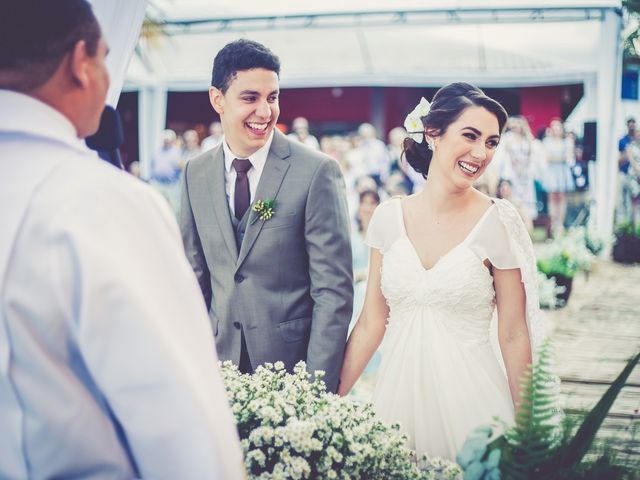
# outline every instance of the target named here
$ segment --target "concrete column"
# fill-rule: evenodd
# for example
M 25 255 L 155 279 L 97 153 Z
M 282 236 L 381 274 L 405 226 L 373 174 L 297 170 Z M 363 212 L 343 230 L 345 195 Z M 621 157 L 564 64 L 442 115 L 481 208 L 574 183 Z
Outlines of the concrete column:
M 167 88 L 162 85 L 144 86 L 139 92 L 138 100 L 139 118 L 139 139 L 140 161 L 141 177 L 145 179 L 149 179 L 151 155 L 160 147 L 160 133 L 166 126 L 167 98 Z
M 614 9 L 607 9 L 601 27 L 597 77 L 597 116 L 598 120 L 597 139 L 597 156 L 595 172 L 595 208 L 592 208 L 597 233 L 603 238 L 608 239 L 613 231 L 613 224 L 616 195 L 618 163 L 618 157 L 615 126 L 617 117 L 621 114 L 620 101 L 622 62 L 622 53 L 621 36 L 622 18 Z

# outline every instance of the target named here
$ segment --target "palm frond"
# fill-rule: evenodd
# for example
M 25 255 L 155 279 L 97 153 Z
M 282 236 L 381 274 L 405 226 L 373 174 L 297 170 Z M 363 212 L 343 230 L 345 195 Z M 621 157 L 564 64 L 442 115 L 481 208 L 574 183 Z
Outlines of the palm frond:
M 599 429 L 618 395 L 625 385 L 626 381 L 640 359 L 640 353 L 638 353 L 630 359 L 626 366 L 607 390 L 601 399 L 585 418 L 582 424 L 574 437 L 568 445 L 562 449 L 558 458 L 558 468 L 571 469 L 580 462 L 591 446 Z

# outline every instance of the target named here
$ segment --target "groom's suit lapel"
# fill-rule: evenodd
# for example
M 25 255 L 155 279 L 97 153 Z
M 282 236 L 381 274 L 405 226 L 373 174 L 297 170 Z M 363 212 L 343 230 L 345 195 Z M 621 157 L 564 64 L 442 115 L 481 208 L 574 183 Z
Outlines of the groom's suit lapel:
M 222 144 L 218 148 L 214 149 L 212 153 L 213 159 L 209 168 L 207 168 L 207 184 L 209 188 L 210 205 L 212 205 L 219 226 L 226 245 L 232 258 L 236 261 L 238 257 L 238 251 L 234 229 L 231 219 L 228 203 L 226 196 L 224 161 Z
M 254 201 L 263 200 L 276 200 L 275 207 L 275 214 L 277 217 L 278 212 L 277 195 L 286 173 L 290 165 L 288 158 L 291 154 L 287 139 L 278 131 L 274 131 L 274 136 L 257 189 Z M 246 230 L 241 246 L 236 267 L 236 271 L 242 265 L 260 233 L 265 222 L 259 219 L 254 222 L 254 217 L 256 213 L 250 210 L 246 216 L 247 225 Z

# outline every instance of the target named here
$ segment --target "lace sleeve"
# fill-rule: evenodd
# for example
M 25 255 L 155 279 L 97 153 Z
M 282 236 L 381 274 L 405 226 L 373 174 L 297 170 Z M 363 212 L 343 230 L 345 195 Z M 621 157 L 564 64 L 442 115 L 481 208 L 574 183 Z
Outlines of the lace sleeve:
M 525 289 L 526 299 L 526 317 L 534 361 L 537 357 L 537 351 L 548 332 L 539 305 L 539 299 L 537 281 L 537 270 L 535 257 L 531 239 L 516 209 L 507 200 L 495 200 L 499 219 L 506 232 L 506 241 L 509 250 L 497 260 L 497 264 L 503 262 L 502 266 L 493 264 L 498 268 L 520 268 L 521 276 Z

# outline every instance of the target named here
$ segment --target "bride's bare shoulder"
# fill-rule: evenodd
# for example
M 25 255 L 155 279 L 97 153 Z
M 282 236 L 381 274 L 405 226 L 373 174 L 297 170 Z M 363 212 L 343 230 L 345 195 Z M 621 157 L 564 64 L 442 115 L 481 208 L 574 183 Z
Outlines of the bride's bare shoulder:
M 492 204 L 496 203 L 496 198 L 491 197 L 480 191 L 474 188 L 473 189 L 474 201 L 478 203 L 483 205 L 484 207 L 489 208 Z

